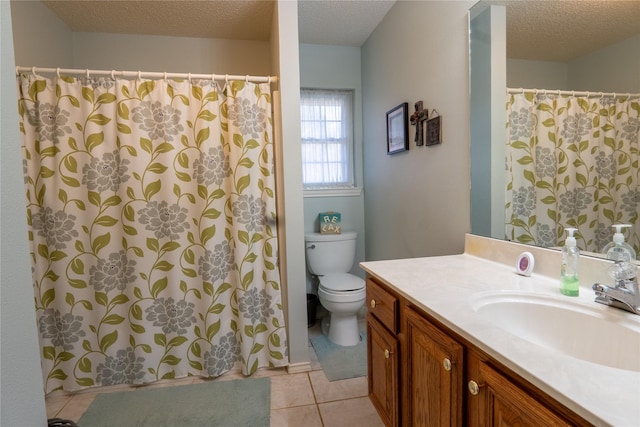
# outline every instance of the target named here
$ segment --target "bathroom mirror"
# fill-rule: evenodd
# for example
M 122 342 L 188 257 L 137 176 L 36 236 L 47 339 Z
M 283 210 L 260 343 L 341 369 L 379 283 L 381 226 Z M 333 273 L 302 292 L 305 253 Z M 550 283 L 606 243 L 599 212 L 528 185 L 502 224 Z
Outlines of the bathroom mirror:
M 636 77 L 628 87 L 619 85 L 621 79 L 611 78 L 600 87 L 572 87 L 566 73 L 574 60 L 588 55 L 592 52 L 607 48 L 606 44 L 592 43 L 592 51 L 571 39 L 575 37 L 584 39 L 591 35 L 597 41 L 607 40 L 614 45 L 630 39 L 632 48 L 628 55 L 640 55 L 640 7 L 637 2 L 629 1 L 600 2 L 564 1 L 526 2 L 510 0 L 481 0 L 470 9 L 470 56 L 471 202 L 471 233 L 479 235 L 504 239 L 505 208 L 504 181 L 505 160 L 506 87 L 555 90 L 574 90 L 578 91 L 636 93 L 640 92 L 640 80 Z M 605 7 L 609 4 L 616 11 L 589 10 L 590 6 Z M 640 60 L 635 61 L 635 76 L 640 75 Z M 630 19 L 611 19 L 617 13 L 627 15 Z M 551 75 L 552 69 L 566 74 L 558 76 Z M 549 34 L 553 36 L 546 39 L 540 34 Z M 557 84 L 546 84 L 540 82 L 560 82 Z M 562 4 L 566 9 L 557 9 Z M 626 27 L 620 34 L 620 27 Z

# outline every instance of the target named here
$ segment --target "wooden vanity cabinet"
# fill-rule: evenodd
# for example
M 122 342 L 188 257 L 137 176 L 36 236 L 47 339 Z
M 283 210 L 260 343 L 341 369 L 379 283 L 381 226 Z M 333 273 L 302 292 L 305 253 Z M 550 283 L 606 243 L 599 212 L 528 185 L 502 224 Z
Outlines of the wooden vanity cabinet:
M 398 309 L 398 298 L 381 287 L 372 280 L 367 280 L 366 300 L 368 308 L 367 323 L 368 390 L 370 399 L 386 425 L 395 427 L 400 425 L 400 407 L 399 403 L 400 391 L 399 386 L 400 364 L 400 342 L 397 335 L 399 322 Z
M 367 282 L 367 302 L 370 310 L 367 316 L 368 372 L 369 396 L 386 425 L 418 427 L 457 426 L 483 427 L 500 426 L 589 426 L 589 423 L 487 355 L 406 300 L 369 276 Z

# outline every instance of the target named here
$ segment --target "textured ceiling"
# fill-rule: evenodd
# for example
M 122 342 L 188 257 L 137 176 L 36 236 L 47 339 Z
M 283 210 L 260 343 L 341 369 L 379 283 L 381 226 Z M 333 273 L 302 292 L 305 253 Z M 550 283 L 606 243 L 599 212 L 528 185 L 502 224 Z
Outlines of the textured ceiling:
M 273 0 L 141 0 L 137 1 L 125 0 L 42 0 L 46 5 L 75 32 L 102 32 L 268 41 L 270 37 L 274 5 Z M 507 47 L 509 58 L 515 58 L 554 61 L 567 61 L 640 33 L 640 0 L 483 0 L 484 3 L 506 4 L 508 26 Z M 354 46 L 361 46 L 393 5 L 395 0 L 298 0 L 300 43 Z
M 640 33 L 640 0 L 574 0 L 550 1 L 507 1 L 507 57 L 512 58 L 566 62 L 625 39 Z

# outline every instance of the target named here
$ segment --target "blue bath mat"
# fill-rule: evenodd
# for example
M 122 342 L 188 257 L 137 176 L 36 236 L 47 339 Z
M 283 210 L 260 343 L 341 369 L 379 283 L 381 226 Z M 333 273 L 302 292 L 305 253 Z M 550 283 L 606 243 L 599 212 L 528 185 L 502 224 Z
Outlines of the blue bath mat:
M 270 423 L 270 378 L 249 379 L 222 381 L 213 381 L 188 385 L 156 388 L 122 392 L 106 393 L 98 395 L 77 423 L 82 427 L 202 427 L 207 426 L 268 427 Z
M 334 381 L 351 378 L 361 377 L 367 375 L 366 339 L 366 332 L 360 330 L 361 342 L 354 346 L 345 347 L 337 345 L 328 340 L 325 335 L 320 335 L 311 337 L 311 342 L 326 376 L 329 381 Z

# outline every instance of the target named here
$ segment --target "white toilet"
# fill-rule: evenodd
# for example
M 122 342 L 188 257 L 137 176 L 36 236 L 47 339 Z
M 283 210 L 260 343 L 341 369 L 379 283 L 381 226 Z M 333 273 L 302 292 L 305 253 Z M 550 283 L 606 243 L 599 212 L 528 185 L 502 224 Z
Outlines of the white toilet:
M 341 346 L 353 346 L 360 342 L 357 314 L 364 304 L 366 296 L 365 282 L 362 278 L 348 273 L 352 267 L 355 256 L 357 232 L 344 232 L 340 234 L 329 234 L 311 233 L 305 235 L 307 263 L 310 273 L 318 277 L 319 281 L 318 297 L 322 306 L 330 312 L 330 321 L 327 336 L 330 341 Z

